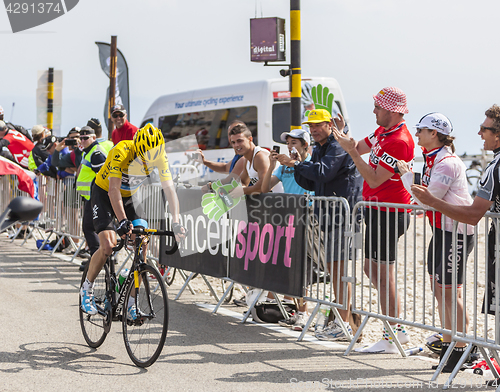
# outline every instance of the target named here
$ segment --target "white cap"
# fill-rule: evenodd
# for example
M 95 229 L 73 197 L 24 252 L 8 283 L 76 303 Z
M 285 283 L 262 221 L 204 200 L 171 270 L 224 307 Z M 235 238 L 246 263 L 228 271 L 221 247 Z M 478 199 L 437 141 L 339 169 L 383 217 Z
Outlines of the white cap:
M 414 128 L 426 128 L 437 131 L 445 135 L 449 135 L 453 129 L 451 122 L 446 116 L 437 112 L 433 112 L 435 113 L 430 113 L 421 118 L 419 122 Z
M 310 144 L 310 136 L 309 132 L 303 129 L 294 129 L 289 132 L 283 132 L 280 137 L 283 142 L 286 142 L 287 135 L 293 138 L 302 139 L 306 141 L 309 146 Z

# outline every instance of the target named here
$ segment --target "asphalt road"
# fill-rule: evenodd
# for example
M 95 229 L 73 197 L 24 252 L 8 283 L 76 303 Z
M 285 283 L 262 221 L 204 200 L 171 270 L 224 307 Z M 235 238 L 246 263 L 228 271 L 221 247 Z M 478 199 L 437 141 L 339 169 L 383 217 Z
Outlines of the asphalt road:
M 218 314 L 211 314 L 210 309 L 216 302 L 204 293 L 193 295 L 186 291 L 178 301 L 172 301 L 180 286 L 179 277 L 170 290 L 170 322 L 166 345 L 158 361 L 151 368 L 143 369 L 135 367 L 128 357 L 123 343 L 120 323 L 115 323 L 108 337 L 101 348 L 95 350 L 87 347 L 80 330 L 78 311 L 78 290 L 81 274 L 75 264 L 35 250 L 33 242 L 21 247 L 18 239 L 12 245 L 3 235 L 0 239 L 0 297 L 2 305 L 0 320 L 0 391 L 81 391 L 88 390 L 113 391 L 120 390 L 161 391 L 263 391 L 364 390 L 440 390 L 448 377 L 441 375 L 439 379 L 440 386 L 428 384 L 433 373 L 429 362 L 413 357 L 404 359 L 396 355 L 374 355 L 354 353 L 347 357 L 343 356 L 345 345 L 317 341 L 313 336 L 302 342 L 297 342 L 298 333 L 276 326 L 268 327 L 252 323 L 241 324 L 237 316 L 241 317 L 242 308 L 227 306 Z M 463 390 L 495 390 L 483 387 L 484 378 L 469 374 L 460 373 L 456 386 Z

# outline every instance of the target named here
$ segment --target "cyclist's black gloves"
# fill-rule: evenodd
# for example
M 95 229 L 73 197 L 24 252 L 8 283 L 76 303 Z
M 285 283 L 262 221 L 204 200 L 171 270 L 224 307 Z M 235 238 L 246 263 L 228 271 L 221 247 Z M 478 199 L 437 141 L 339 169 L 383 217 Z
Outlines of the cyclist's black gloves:
M 187 229 L 183 227 L 180 223 L 173 223 L 172 226 L 173 231 L 175 235 L 182 235 L 187 236 Z M 184 228 L 184 232 L 182 232 L 182 228 Z
M 117 233 L 120 237 L 128 233 L 130 229 L 130 225 L 133 223 L 131 221 L 127 219 L 122 219 L 124 220 L 120 221 L 118 228 L 116 230 Z

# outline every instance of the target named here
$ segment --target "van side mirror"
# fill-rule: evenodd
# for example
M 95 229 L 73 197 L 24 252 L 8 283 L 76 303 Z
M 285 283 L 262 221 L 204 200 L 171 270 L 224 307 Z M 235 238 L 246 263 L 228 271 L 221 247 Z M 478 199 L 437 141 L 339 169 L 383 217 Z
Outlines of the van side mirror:
M 36 200 L 29 197 L 19 196 L 12 200 L 9 204 L 7 208 L 0 217 L 0 231 L 4 230 L 4 229 L 12 224 L 17 221 L 29 221 L 35 219 L 40 213 L 43 208 L 43 204 Z

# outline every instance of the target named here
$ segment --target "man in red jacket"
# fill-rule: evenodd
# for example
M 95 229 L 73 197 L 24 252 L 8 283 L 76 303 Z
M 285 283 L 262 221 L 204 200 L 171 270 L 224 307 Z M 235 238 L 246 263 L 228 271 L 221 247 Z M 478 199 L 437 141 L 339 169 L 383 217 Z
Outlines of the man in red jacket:
M 111 138 L 114 145 L 118 144 L 121 140 L 132 140 L 138 128 L 130 123 L 127 119 L 127 113 L 123 105 L 119 104 L 113 106 L 111 112 L 111 118 L 115 128 L 112 132 Z

